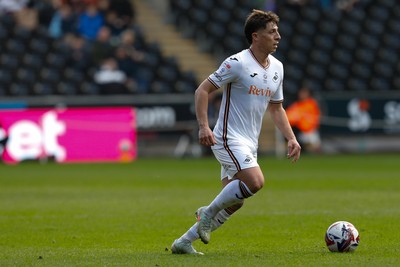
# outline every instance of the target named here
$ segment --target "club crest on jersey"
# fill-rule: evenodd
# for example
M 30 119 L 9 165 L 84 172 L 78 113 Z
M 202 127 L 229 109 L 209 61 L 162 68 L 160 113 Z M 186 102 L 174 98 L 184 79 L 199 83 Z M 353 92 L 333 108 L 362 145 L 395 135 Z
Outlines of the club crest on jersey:
M 272 80 L 274 81 L 272 82 L 276 82 L 274 83 L 278 82 L 279 78 L 278 74 L 276 71 L 275 73 Z

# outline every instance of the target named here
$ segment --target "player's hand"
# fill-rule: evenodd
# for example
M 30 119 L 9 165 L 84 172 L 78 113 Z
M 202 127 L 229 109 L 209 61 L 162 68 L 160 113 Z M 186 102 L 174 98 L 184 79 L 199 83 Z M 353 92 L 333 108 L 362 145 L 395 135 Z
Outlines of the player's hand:
M 203 127 L 199 129 L 199 142 L 201 145 L 208 146 L 212 146 L 216 144 L 216 140 L 211 129 L 208 127 Z
M 300 157 L 301 151 L 301 147 L 299 143 L 298 143 L 296 139 L 293 139 L 288 141 L 288 150 L 287 157 L 289 160 L 290 158 L 292 162 L 297 162 Z

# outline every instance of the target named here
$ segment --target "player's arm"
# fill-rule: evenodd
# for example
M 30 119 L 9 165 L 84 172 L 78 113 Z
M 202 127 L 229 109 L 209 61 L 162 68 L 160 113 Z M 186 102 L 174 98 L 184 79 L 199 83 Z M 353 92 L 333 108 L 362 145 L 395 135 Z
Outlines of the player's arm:
M 287 157 L 291 159 L 294 163 L 300 158 L 301 148 L 289 123 L 286 113 L 281 103 L 270 102 L 268 109 L 272 119 L 277 127 L 282 133 L 288 142 L 288 150 Z
M 195 110 L 198 123 L 199 127 L 199 143 L 206 146 L 211 146 L 217 143 L 216 142 L 215 138 L 209 126 L 208 115 L 208 104 L 209 94 L 218 89 L 206 78 L 198 87 L 195 92 Z

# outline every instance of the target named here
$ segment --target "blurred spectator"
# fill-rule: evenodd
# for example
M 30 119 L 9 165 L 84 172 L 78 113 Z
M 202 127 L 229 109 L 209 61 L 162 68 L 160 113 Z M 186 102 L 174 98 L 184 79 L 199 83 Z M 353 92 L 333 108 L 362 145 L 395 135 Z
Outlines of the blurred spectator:
M 67 4 L 71 6 L 72 10 L 73 13 L 78 15 L 84 12 L 86 7 L 90 2 L 88 2 L 85 0 L 60 0 L 65 4 Z
M 102 26 L 99 30 L 95 41 L 93 41 L 90 47 L 92 62 L 97 66 L 102 63 L 104 59 L 114 56 L 114 52 L 115 48 L 112 45 L 111 37 L 111 33 L 110 29 L 106 26 Z
M 30 0 L 0 0 L 0 15 L 5 14 L 12 14 L 16 12 L 20 11 L 26 7 L 28 5 L 29 1 Z
M 46 27 L 50 24 L 52 18 L 58 7 L 58 6 L 61 2 L 61 0 L 48 0 L 44 1 L 36 1 L 32 4 L 32 8 L 36 9 L 38 12 L 38 21 L 39 25 L 42 25 Z
M 83 71 L 87 70 L 92 63 L 90 53 L 89 46 L 86 41 L 83 37 L 77 34 L 67 34 L 64 38 L 65 43 L 67 44 L 71 51 L 69 55 L 68 54 L 69 59 L 67 65 L 73 68 L 78 70 Z
M 134 31 L 129 29 L 124 31 L 121 35 L 121 39 L 116 51 L 115 55 L 119 66 L 121 70 L 125 72 L 128 77 L 130 91 L 135 91 L 139 93 L 145 93 L 147 92 L 150 81 L 148 80 L 146 75 L 143 75 L 141 64 L 145 58 L 145 53 L 137 50 L 135 47 L 135 38 L 136 36 Z
M 306 5 L 309 1 L 310 0 L 288 0 L 288 3 L 294 5 L 302 6 Z
M 55 38 L 59 38 L 66 34 L 71 33 L 75 33 L 77 28 L 77 18 L 75 14 L 74 14 L 71 6 L 60 1 L 60 5 L 53 6 L 56 10 L 53 15 L 50 22 L 49 27 L 49 33 L 51 37 Z
M 27 29 L 32 30 L 36 28 L 38 23 L 38 19 L 37 10 L 30 7 L 33 6 L 33 1 L 25 0 L 0 0 L 0 16 L 7 14 L 12 15 L 15 19 L 17 24 L 22 27 Z
M 124 31 L 129 28 L 133 25 L 134 17 L 134 9 L 132 3 L 128 0 L 111 0 L 113 1 L 106 0 L 109 1 L 108 9 L 105 12 L 105 17 L 107 26 L 109 26 L 112 32 L 112 35 L 115 36 L 120 35 Z
M 337 0 L 336 3 L 336 7 L 341 10 L 348 12 L 350 12 L 353 8 L 359 1 L 360 0 Z
M 286 111 L 289 121 L 295 132 L 298 136 L 299 141 L 305 150 L 311 152 L 319 152 L 320 150 L 321 142 L 319 133 L 320 117 L 320 109 L 317 101 L 313 98 L 311 90 L 307 87 L 302 87 L 298 92 L 298 99 L 287 108 Z
M 93 40 L 96 38 L 97 34 L 100 29 L 104 24 L 104 18 L 102 14 L 98 9 L 95 3 L 95 1 L 90 1 L 86 7 L 85 11 L 79 15 L 78 20 L 78 32 L 85 38 L 89 40 Z
M 320 7 L 323 9 L 328 9 L 332 7 L 332 0 L 319 0 Z
M 101 93 L 106 94 L 117 94 L 126 93 L 126 86 L 127 78 L 124 72 L 118 68 L 117 61 L 113 58 L 106 58 L 102 63 L 99 69 L 95 72 L 94 76 L 94 80 L 100 89 Z

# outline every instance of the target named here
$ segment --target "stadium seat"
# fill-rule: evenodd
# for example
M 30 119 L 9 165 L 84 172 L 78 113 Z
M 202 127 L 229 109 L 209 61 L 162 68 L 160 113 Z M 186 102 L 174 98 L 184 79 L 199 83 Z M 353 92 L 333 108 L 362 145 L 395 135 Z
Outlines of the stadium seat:
M 0 68 L 0 88 L 2 88 L 6 93 L 6 90 L 10 85 L 12 83 L 13 77 L 12 72 L 9 70 L 5 68 Z
M 79 89 L 79 93 L 86 95 L 98 95 L 100 93 L 100 89 L 99 88 L 95 83 L 88 82 L 84 82 L 80 84 Z
M 14 55 L 20 57 L 23 55 L 26 50 L 26 45 L 23 41 L 16 39 L 10 39 L 6 42 L 5 46 L 7 50 L 7 53 L 13 54 Z
M 0 24 L 0 42 L 3 43 L 5 42 L 8 37 L 8 31 L 4 26 Z
M 314 43 L 316 46 L 316 48 L 321 48 L 319 49 L 327 50 L 331 51 L 333 49 L 334 45 L 334 41 L 332 37 L 333 36 L 322 34 L 318 35 L 316 35 L 314 39 Z
M 370 86 L 369 87 L 370 90 L 379 91 L 386 91 L 390 90 L 392 85 L 391 84 L 388 79 L 377 77 L 373 77 L 370 82 Z
M 9 90 L 9 95 L 14 96 L 25 96 L 29 94 L 29 89 L 30 85 L 26 83 L 14 83 L 10 85 Z
M 56 89 L 56 93 L 62 95 L 76 95 L 78 91 L 78 86 L 75 84 L 67 82 L 61 82 L 57 84 Z
M 327 78 L 324 83 L 324 87 L 326 91 L 344 91 L 346 87 L 345 81 L 340 79 L 332 78 Z
M 47 84 L 52 84 L 54 87 L 59 81 L 60 83 L 61 78 L 60 74 L 58 70 L 50 66 L 51 67 L 45 67 L 40 70 L 40 81 L 41 81 Z
M 326 69 L 324 66 L 316 64 L 309 64 L 306 70 L 307 76 L 308 77 L 321 81 L 323 81 L 326 77 Z
M 22 65 L 32 70 L 32 71 L 36 71 L 40 69 L 43 65 L 43 58 L 36 54 L 35 54 L 28 53 L 24 55 L 22 59 Z
M 170 93 L 171 91 L 171 89 L 170 84 L 167 83 L 163 81 L 155 80 L 151 83 L 150 90 L 151 93 L 160 94 Z
M 236 7 L 236 5 L 235 1 L 229 0 L 217 0 L 215 5 L 220 7 L 220 9 L 223 9 L 231 11 Z
M 321 65 L 325 65 L 329 63 L 330 58 L 330 54 L 324 50 L 320 49 L 314 49 L 311 53 L 311 58 L 313 62 L 321 63 Z
M 345 34 L 345 35 L 338 35 L 336 41 L 339 47 L 336 49 L 342 49 L 344 48 L 350 51 L 354 50 L 357 46 L 357 39 L 352 35 Z
M 225 26 L 229 24 L 232 19 L 232 17 L 229 10 L 228 10 L 220 8 L 218 9 L 213 9 L 211 12 L 211 19 Z
M 350 68 L 352 73 L 356 78 L 367 79 L 370 77 L 371 73 L 371 68 L 367 65 L 369 64 L 364 64 L 355 62 L 355 63 L 352 64 L 351 68 Z
M 46 63 L 49 67 L 57 69 L 61 69 L 66 65 L 67 61 L 67 60 L 66 56 L 68 56 L 68 53 L 67 55 L 63 55 L 58 53 L 48 53 L 46 56 L 45 61 L 46 59 Z
M 341 35 L 337 36 L 340 37 L 342 36 L 346 38 L 350 38 L 355 39 L 354 37 L 361 33 L 362 29 L 362 24 L 358 21 L 351 19 L 346 19 L 348 20 L 344 20 L 340 23 L 340 27 L 345 33 L 349 33 L 345 35 Z
M 19 59 L 16 54 L 3 53 L 0 57 L 0 61 L 2 68 L 12 71 L 16 70 L 19 66 L 20 62 L 19 63 Z
M 201 9 L 210 10 L 212 9 L 214 5 L 213 0 L 192 0 L 192 5 L 196 7 Z
M 386 20 L 389 16 L 389 10 L 386 6 L 380 5 L 378 5 L 371 9 L 370 10 L 370 16 L 375 19 L 381 23 L 381 22 Z
M 44 56 L 49 50 L 49 45 L 47 41 L 43 39 L 37 38 L 36 38 L 32 40 L 31 41 L 29 44 L 29 48 L 31 52 L 39 55 Z
M 341 64 L 337 62 L 332 62 L 329 66 L 328 71 L 330 75 L 339 79 L 345 80 L 349 75 L 347 68 L 348 67 L 344 64 Z
M 342 64 L 348 65 L 352 63 L 353 59 L 353 54 L 352 54 L 350 49 L 339 48 L 339 49 L 334 50 L 332 54 L 332 57 L 335 62 L 344 63 Z
M 15 39 L 20 41 L 24 43 L 29 43 L 32 37 L 32 31 L 24 27 L 18 26 L 14 28 L 13 32 L 13 36 Z
M 305 39 L 308 37 L 312 37 L 315 35 L 316 31 L 316 23 L 310 20 L 303 20 L 305 21 L 300 21 L 300 22 L 296 24 L 296 29 L 297 35 L 302 36 L 303 39 Z M 308 46 L 311 48 L 311 45 Z
M 399 52 L 394 48 L 390 47 L 384 47 L 383 49 L 379 49 L 377 53 L 378 59 L 383 62 L 389 64 L 387 65 L 393 66 L 397 64 L 398 62 L 398 57 L 394 56 Z
M 54 93 L 54 87 L 51 85 L 46 83 L 38 82 L 34 84 L 32 94 L 38 96 L 53 95 Z
M 17 82 L 25 83 L 30 84 L 34 84 L 37 78 L 35 72 L 28 68 L 19 68 L 17 71 L 16 77 Z
M 85 75 L 85 74 L 80 71 L 73 68 L 67 67 L 62 72 L 62 76 L 63 80 L 64 80 L 78 84 L 84 81 Z
M 306 21 L 308 21 L 314 23 L 318 23 L 321 16 L 321 13 L 318 7 L 314 6 L 311 5 L 309 8 L 302 8 L 300 11 L 301 17 Z
M 359 92 L 371 90 L 367 80 L 354 77 L 351 77 L 351 78 L 347 80 L 347 83 L 346 88 L 348 91 Z
M 373 68 L 376 75 L 378 77 L 390 78 L 394 76 L 394 71 L 396 70 L 389 65 L 390 64 L 386 64 L 383 62 L 376 62 L 378 63 L 374 64 L 374 68 Z

